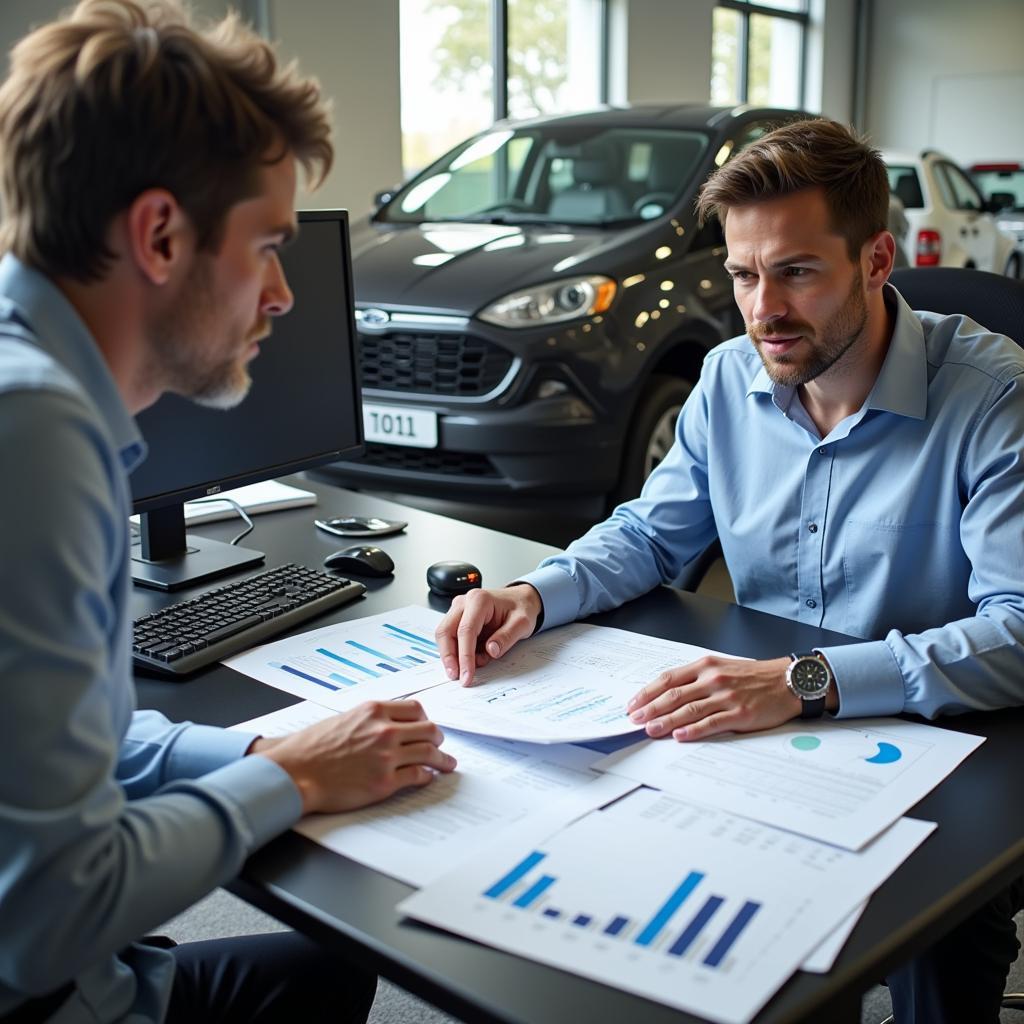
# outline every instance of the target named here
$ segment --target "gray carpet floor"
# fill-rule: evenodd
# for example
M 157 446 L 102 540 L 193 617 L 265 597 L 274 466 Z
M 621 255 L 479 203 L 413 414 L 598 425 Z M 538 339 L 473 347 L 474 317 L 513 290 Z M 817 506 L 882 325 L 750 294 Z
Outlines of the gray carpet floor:
M 284 926 L 223 890 L 218 890 L 157 930 L 181 942 L 243 934 L 282 930 Z M 371 1024 L 452 1024 L 454 1019 L 383 979 L 379 984 L 377 998 L 369 1019 Z M 861 1024 L 879 1024 L 892 1012 L 887 990 L 877 985 L 864 997 Z M 1024 991 L 1024 957 L 1012 969 L 1007 990 L 1017 992 Z M 1024 1024 L 1024 1012 L 1004 1010 L 1001 1017 L 1002 1024 Z M 1017 933 L 1021 934 L 1021 920 L 1019 916 Z

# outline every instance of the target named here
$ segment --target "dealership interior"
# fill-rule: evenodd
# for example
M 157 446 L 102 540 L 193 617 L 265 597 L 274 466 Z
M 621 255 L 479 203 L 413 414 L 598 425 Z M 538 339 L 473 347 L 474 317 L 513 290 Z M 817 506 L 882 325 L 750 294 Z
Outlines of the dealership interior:
M 349 211 L 343 264 L 362 400 L 360 443 L 287 482 L 348 489 L 393 514 L 396 505 L 561 549 L 634 496 L 676 442 L 675 425 L 711 348 L 745 332 L 734 300 L 722 228 L 696 219 L 692 205 L 708 174 L 772 129 L 801 116 L 822 115 L 851 126 L 882 154 L 890 180 L 889 228 L 895 236 L 897 274 L 928 275 L 959 267 L 1024 282 L 1024 0 L 449 0 L 189 0 L 199 16 L 215 20 L 234 10 L 316 78 L 332 103 L 335 163 L 319 189 L 299 192 L 299 211 Z M 416 986 L 398 957 L 392 980 L 381 979 L 372 1024 L 442 1024 L 455 1019 L 525 1021 L 527 1017 L 480 1011 L 456 989 L 442 1012 L 427 968 Z M 180 942 L 281 929 L 285 924 L 220 888 L 157 930 Z M 711 601 L 735 601 L 722 550 L 713 545 L 671 583 Z M 6 53 L 28 30 L 68 7 L 68 0 L 1 0 L 0 43 Z M 878 983 L 862 994 L 860 1021 L 875 1024 L 892 1018 L 888 990 Z M 1024 957 L 1009 975 L 1007 992 L 1024 992 Z M 436 558 L 458 558 L 438 536 Z M 1020 1010 L 1006 1007 L 1001 1021 L 1024 1020 Z M 303 214 L 300 237 L 318 218 Z

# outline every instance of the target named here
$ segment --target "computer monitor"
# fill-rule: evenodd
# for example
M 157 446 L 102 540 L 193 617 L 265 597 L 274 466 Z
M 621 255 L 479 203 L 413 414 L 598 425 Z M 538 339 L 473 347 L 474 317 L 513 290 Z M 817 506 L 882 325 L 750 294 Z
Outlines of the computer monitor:
M 347 212 L 334 210 L 298 213 L 299 235 L 281 254 L 282 265 L 294 295 L 294 306 L 287 315 L 273 319 L 272 333 L 249 366 L 252 379 L 251 391 L 237 407 L 225 411 L 202 407 L 177 395 L 166 395 L 136 418 L 150 454 L 131 476 L 134 512 L 141 513 L 140 538 L 132 550 L 132 578 L 141 585 L 173 590 L 262 562 L 263 553 L 186 534 L 183 502 L 322 464 L 362 450 L 363 436 Z

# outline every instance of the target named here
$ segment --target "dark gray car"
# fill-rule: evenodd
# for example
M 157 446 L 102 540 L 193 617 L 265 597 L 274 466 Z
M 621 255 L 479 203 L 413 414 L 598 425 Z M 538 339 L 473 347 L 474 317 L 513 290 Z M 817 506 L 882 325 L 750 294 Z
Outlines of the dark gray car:
M 350 485 L 469 500 L 520 493 L 608 495 L 612 502 L 633 495 L 672 443 L 674 422 L 710 347 L 743 330 L 723 266 L 724 250 L 719 225 L 697 226 L 692 209 L 698 187 L 712 170 L 774 126 L 797 115 L 793 111 L 695 106 L 635 107 L 498 125 L 460 145 L 391 195 L 384 195 L 374 216 L 353 228 L 352 240 L 367 444 L 364 458 L 332 465 L 334 477 Z

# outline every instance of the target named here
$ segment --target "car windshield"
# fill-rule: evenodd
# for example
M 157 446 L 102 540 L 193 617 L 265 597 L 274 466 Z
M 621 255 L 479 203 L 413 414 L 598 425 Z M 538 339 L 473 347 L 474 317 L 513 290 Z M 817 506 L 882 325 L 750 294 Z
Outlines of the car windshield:
M 706 135 L 691 131 L 638 128 L 586 128 L 556 125 L 493 130 L 466 141 L 410 181 L 378 215 L 379 220 L 395 223 L 453 222 L 526 223 L 554 223 L 597 226 L 654 219 L 670 209 L 689 183 L 709 142 Z
M 972 176 L 980 191 L 989 199 L 998 194 L 1009 195 L 1013 197 L 1012 203 L 1003 203 L 1004 207 L 1019 211 L 1024 211 L 1024 168 L 1016 167 L 1008 168 L 978 170 L 972 171 Z

